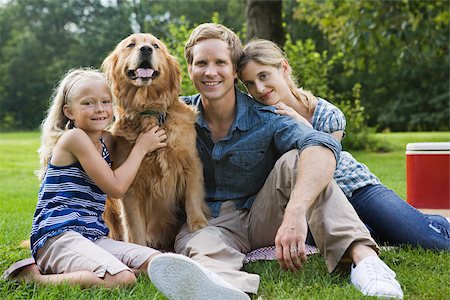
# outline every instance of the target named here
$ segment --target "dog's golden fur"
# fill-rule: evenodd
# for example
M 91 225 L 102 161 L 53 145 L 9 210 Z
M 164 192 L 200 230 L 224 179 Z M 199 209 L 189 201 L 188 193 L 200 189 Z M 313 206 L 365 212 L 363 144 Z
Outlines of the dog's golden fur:
M 165 45 L 151 34 L 133 34 L 121 41 L 104 61 L 102 67 L 110 83 L 115 102 L 115 122 L 112 128 L 112 133 L 114 138 L 111 153 L 113 161 L 113 168 L 120 166 L 126 159 L 139 133 L 146 131 L 158 123 L 166 131 L 168 147 L 154 151 L 145 157 L 134 181 L 122 199 L 108 199 L 104 216 L 113 238 L 161 249 L 172 249 L 174 240 L 185 210 L 188 227 L 191 231 L 195 231 L 207 225 L 207 220 L 205 216 L 206 207 L 204 199 L 202 166 L 196 148 L 195 114 L 194 110 L 179 100 L 181 73 L 176 59 L 169 54 Z

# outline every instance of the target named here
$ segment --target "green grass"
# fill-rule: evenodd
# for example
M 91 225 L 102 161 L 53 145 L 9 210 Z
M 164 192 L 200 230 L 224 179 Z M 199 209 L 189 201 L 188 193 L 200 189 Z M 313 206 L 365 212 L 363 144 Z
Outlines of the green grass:
M 20 241 L 27 239 L 31 225 L 31 221 L 35 208 L 39 183 L 33 173 L 38 167 L 38 157 L 36 151 L 39 145 L 39 134 L 35 132 L 28 133 L 0 133 L 0 274 L 15 261 L 29 256 L 28 250 L 19 248 Z M 364 298 L 349 282 L 348 275 L 328 274 L 323 259 L 319 254 L 309 258 L 304 269 L 296 273 L 281 272 L 276 262 L 258 262 L 244 266 L 247 271 L 261 274 L 260 296 L 264 299 L 359 299 Z M 450 253 L 428 251 L 420 249 L 413 249 L 405 247 L 383 252 L 381 255 L 384 261 L 395 270 L 405 293 L 405 299 L 450 299 Z M 0 299 L 165 299 L 155 289 L 148 278 L 143 275 L 134 287 L 111 290 L 100 288 L 81 289 L 77 287 L 63 286 L 52 287 L 33 284 L 18 284 L 0 280 Z M 399 133 L 377 134 L 376 138 L 392 144 L 394 151 L 387 153 L 351 152 L 354 156 L 364 163 L 389 187 L 393 189 L 401 196 L 405 198 L 405 145 L 410 142 L 433 142 L 450 140 L 450 133 Z

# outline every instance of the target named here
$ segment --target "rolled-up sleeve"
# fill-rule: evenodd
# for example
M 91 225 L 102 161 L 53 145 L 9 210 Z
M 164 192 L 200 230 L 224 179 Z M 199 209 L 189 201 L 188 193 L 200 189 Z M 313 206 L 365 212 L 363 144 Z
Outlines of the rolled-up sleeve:
M 275 136 L 275 146 L 282 154 L 293 149 L 297 149 L 301 151 L 306 148 L 312 146 L 322 146 L 330 149 L 333 153 L 337 162 L 339 161 L 341 145 L 336 139 L 329 134 L 315 130 L 305 125 L 296 122 L 288 118 L 280 118 Z

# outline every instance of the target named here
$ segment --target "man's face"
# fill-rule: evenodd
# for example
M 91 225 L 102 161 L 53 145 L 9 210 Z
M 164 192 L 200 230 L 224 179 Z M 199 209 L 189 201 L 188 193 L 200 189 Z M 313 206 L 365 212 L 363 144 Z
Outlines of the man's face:
M 221 99 L 225 97 L 234 97 L 234 82 L 237 77 L 237 74 L 231 60 L 230 53 L 227 43 L 218 39 L 207 39 L 199 42 L 193 46 L 192 53 L 193 57 L 192 64 L 188 65 L 188 69 L 190 78 L 193 82 L 197 90 L 201 95 L 203 100 L 210 100 Z

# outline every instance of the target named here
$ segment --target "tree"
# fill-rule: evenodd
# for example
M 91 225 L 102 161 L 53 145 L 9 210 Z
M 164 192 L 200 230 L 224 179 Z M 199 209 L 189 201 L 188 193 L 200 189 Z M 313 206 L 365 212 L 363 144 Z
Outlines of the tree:
M 159 38 L 171 38 L 170 26 L 183 26 L 184 20 L 195 26 L 201 23 L 210 22 L 213 14 L 219 12 L 217 21 L 236 31 L 242 30 L 242 25 L 245 21 L 245 17 L 244 13 L 245 7 L 245 2 L 241 0 L 228 0 L 224 1 L 210 0 L 191 0 L 187 1 L 173 0 L 154 0 L 150 1 L 136 0 L 129 0 L 128 4 L 130 8 L 130 15 L 135 25 L 135 30 L 142 32 L 147 32 L 151 33 Z
M 247 41 L 253 38 L 261 38 L 270 40 L 283 47 L 285 41 L 284 32 L 282 24 L 282 0 L 263 1 L 259 0 L 246 0 L 247 37 Z
M 405 0 L 401 1 L 388 1 L 276 0 L 272 1 L 212 0 L 72 0 L 68 1 L 52 0 L 0 0 L 0 130 L 15 129 L 35 129 L 42 119 L 52 90 L 58 79 L 70 68 L 82 66 L 99 67 L 103 59 L 121 39 L 133 32 L 150 32 L 167 43 L 172 54 L 177 56 L 183 69 L 183 93 L 190 93 L 194 91 L 187 76 L 183 53 L 183 47 L 192 28 L 203 22 L 219 22 L 234 30 L 243 40 L 254 36 L 273 40 L 289 52 L 289 58 L 303 87 L 338 104 L 353 98 L 354 86 L 361 84 L 360 98 L 370 125 L 377 126 L 379 130 L 389 128 L 395 131 L 416 130 L 449 130 L 449 29 L 450 16 L 448 2 L 442 0 L 432 1 Z M 247 31 L 245 27 L 246 13 L 248 18 Z M 288 38 L 285 43 L 283 30 Z
M 85 66 L 99 67 L 102 60 L 122 38 L 132 32 L 127 15 L 125 18 L 122 13 L 127 7 L 120 7 L 121 2 L 117 1 L 118 5 L 103 5 L 100 1 L 81 0 L 62 2 L 58 0 L 39 0 L 34 1 L 20 0 L 13 0 L 4 7 L 0 7 L 0 23 L 9 26 L 1 26 L 2 33 L 0 51 L 0 122 L 1 130 L 14 129 L 35 129 L 40 123 L 47 108 L 52 90 L 59 78 L 70 68 Z
M 390 128 L 395 131 L 406 130 L 449 130 L 449 105 L 450 97 L 448 81 L 449 77 L 449 23 L 450 17 L 448 1 L 329 1 L 304 0 L 299 3 L 295 13 L 295 18 L 302 21 L 319 30 L 327 40 L 329 53 L 343 52 L 342 66 L 337 67 L 330 81 L 331 88 L 338 94 L 351 90 L 355 82 L 362 83 L 361 99 L 370 117 L 369 124 L 380 129 Z

